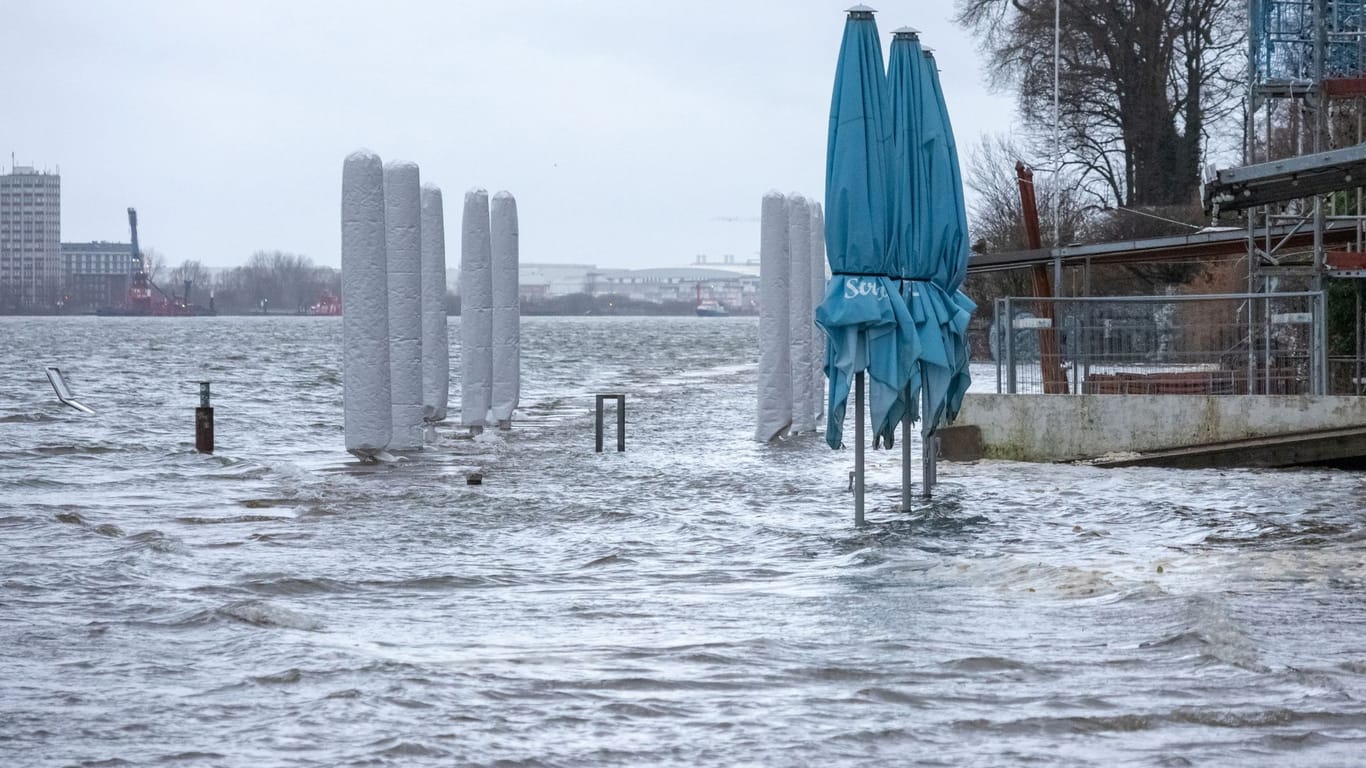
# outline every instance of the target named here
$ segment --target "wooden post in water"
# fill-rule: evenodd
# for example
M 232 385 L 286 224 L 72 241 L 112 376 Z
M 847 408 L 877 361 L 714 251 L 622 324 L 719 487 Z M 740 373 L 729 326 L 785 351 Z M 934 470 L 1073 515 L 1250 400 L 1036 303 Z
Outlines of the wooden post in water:
M 195 413 L 195 443 L 197 451 L 203 453 L 214 453 L 214 411 L 210 404 L 210 382 L 204 381 L 199 383 L 200 389 L 200 404 Z

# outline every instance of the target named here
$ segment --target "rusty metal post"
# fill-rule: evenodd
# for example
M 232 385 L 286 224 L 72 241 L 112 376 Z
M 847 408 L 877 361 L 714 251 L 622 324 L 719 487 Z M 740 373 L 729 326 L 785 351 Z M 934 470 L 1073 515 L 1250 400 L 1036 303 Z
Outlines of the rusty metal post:
M 1034 265 L 1030 271 L 1034 296 L 1040 299 L 1035 303 L 1040 317 L 1049 320 L 1049 327 L 1042 330 L 1039 338 L 1041 371 L 1045 394 L 1068 394 L 1068 387 L 1059 352 L 1057 309 L 1052 282 L 1044 265 Z M 1040 225 L 1032 170 L 1021 161 L 1016 161 L 1017 182 L 1021 198 L 1023 219 L 1028 247 L 1035 250 L 1042 249 Z M 1061 244 L 1053 243 L 1055 251 Z M 1013 330 L 1013 318 L 1007 318 L 1011 322 Z
M 210 382 L 204 381 L 199 383 L 200 391 L 200 404 L 195 413 L 195 440 L 196 450 L 201 453 L 214 453 L 214 411 L 210 404 Z

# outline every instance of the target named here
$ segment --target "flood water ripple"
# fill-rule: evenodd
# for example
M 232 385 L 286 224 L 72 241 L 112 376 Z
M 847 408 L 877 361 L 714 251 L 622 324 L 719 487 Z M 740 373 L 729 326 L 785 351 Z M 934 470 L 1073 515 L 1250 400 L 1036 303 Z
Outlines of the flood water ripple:
M 0 318 L 0 754 L 5 765 L 556 766 L 593 765 L 1360 765 L 1366 748 L 1366 474 L 1335 471 L 1177 471 L 987 462 L 943 465 L 935 498 L 898 513 L 900 451 L 869 452 L 870 526 L 852 527 L 851 451 L 830 451 L 816 435 L 773 447 L 753 443 L 756 330 L 754 318 L 525 318 L 521 417 L 513 430 L 468 441 L 444 430 L 440 445 L 395 466 L 360 467 L 343 452 L 337 318 L 244 318 Z M 627 452 L 593 452 L 593 394 L 627 394 Z M 196 381 L 212 380 L 218 449 L 211 457 L 192 451 Z M 98 412 L 86 416 L 55 403 L 43 366 L 63 366 L 78 398 Z

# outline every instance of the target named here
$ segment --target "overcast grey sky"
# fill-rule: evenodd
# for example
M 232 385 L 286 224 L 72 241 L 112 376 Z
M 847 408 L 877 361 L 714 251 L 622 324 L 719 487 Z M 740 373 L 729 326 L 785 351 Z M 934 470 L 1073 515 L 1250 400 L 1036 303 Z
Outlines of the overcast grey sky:
M 518 197 L 523 262 L 589 262 L 608 267 L 682 266 L 699 254 L 748 258 L 757 251 L 760 198 L 769 189 L 822 195 L 826 132 L 834 67 L 848 3 L 813 0 L 579 0 L 473 1 L 196 0 L 0 0 L 6 61 L 0 69 L 0 166 L 27 165 L 62 171 L 62 240 L 127 240 L 126 207 L 139 208 L 141 242 L 160 251 L 171 265 L 195 258 L 213 267 L 240 264 L 255 250 L 277 249 L 306 254 L 319 264 L 338 266 L 340 185 L 343 158 L 358 147 L 419 163 L 423 181 L 440 185 L 445 195 L 448 264 L 458 264 L 461 201 L 467 188 L 507 189 Z M 976 44 L 950 21 L 952 0 L 872 1 L 886 45 L 897 26 L 914 25 L 937 54 L 963 159 L 981 134 L 1009 131 L 1013 100 L 988 90 Z

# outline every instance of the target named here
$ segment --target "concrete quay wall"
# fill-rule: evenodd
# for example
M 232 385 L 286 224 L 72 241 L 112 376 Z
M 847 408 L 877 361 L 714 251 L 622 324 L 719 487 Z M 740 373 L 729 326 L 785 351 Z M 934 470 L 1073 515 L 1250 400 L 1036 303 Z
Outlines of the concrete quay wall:
M 1366 425 L 1366 397 L 1253 395 L 1249 396 L 1173 395 L 1042 395 L 968 394 L 955 425 L 976 426 L 980 431 L 984 458 L 1030 461 L 1067 461 L 1089 459 L 1108 455 L 1186 447 L 1310 430 Z

